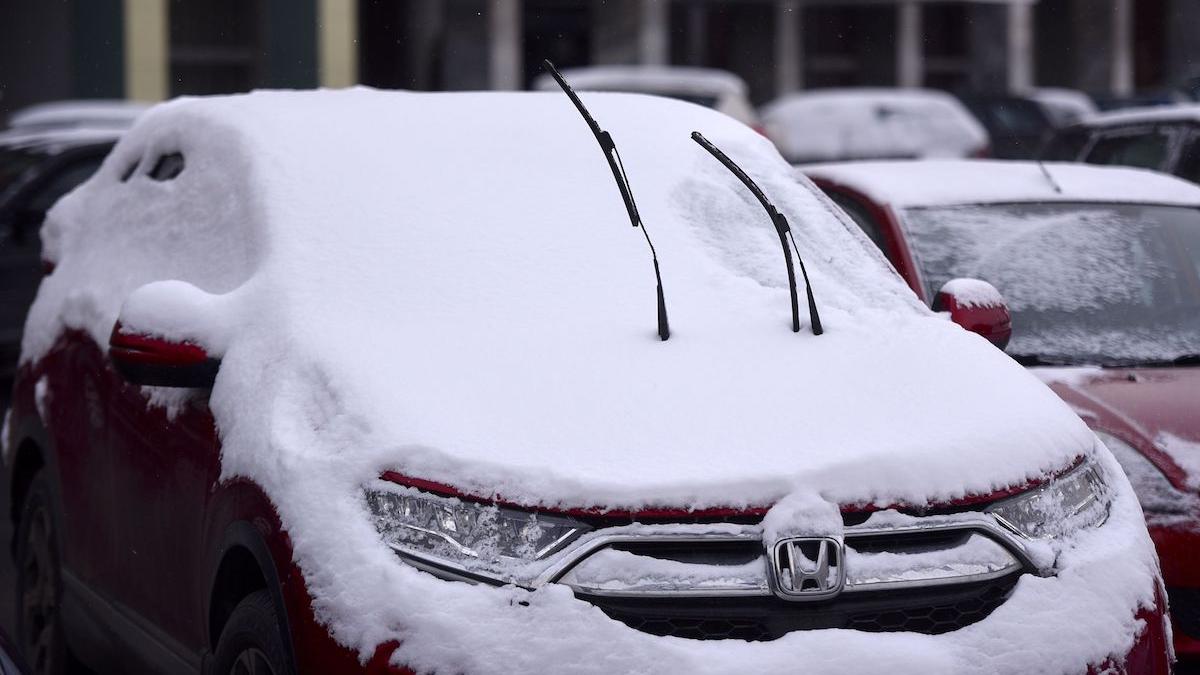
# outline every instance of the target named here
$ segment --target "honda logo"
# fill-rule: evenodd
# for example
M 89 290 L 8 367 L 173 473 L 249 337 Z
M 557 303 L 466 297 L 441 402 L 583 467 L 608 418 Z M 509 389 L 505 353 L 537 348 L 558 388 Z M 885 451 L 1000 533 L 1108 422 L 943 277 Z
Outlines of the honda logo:
M 772 587 L 777 596 L 783 599 L 800 601 L 830 599 L 840 593 L 845 585 L 844 546 L 840 540 L 829 537 L 792 537 L 779 540 L 771 549 L 769 554 Z

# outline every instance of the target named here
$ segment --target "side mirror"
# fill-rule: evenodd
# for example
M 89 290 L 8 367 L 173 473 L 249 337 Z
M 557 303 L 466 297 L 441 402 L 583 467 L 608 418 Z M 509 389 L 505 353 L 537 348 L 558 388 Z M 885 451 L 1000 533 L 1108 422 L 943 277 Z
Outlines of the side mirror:
M 976 279 L 959 278 L 950 280 L 944 284 L 935 297 L 932 307 L 933 311 L 948 312 L 952 321 L 967 330 L 979 334 L 1001 349 L 1006 347 L 1012 335 L 1011 316 L 1007 306 L 1000 292 L 988 282 Z
M 114 327 L 109 343 L 109 355 L 115 369 L 127 381 L 134 384 L 180 388 L 212 388 L 220 363 L 218 359 L 211 358 L 203 348 L 190 342 L 182 342 L 124 331 L 119 321 Z

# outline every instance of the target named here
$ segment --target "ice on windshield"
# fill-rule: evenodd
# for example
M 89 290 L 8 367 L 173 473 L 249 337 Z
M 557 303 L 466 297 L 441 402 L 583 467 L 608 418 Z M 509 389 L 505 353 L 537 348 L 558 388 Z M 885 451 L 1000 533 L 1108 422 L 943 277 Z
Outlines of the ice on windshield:
M 1191 208 L 1130 204 L 1001 204 L 906 210 L 904 224 L 925 285 L 931 296 L 949 279 L 972 276 L 990 282 L 1002 292 L 1013 314 L 1013 336 L 1008 352 L 1070 362 L 1115 362 L 1169 360 L 1200 351 L 1200 211 Z

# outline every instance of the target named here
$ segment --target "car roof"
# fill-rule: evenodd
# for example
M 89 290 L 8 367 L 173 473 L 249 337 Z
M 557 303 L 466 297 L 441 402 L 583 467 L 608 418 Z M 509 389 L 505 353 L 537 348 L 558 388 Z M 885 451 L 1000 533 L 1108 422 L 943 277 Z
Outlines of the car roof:
M 1168 122 L 1195 122 L 1200 123 L 1200 104 L 1180 104 L 1178 105 L 1148 106 L 1118 110 L 1091 115 L 1081 120 L 1081 125 L 1088 127 L 1101 127 L 1125 124 Z
M 101 100 L 71 100 L 50 102 L 27 107 L 14 112 L 9 119 L 9 127 L 34 128 L 59 127 L 109 127 L 128 128 L 150 106 L 146 103 L 122 100 Z
M 1044 163 L 1045 173 L 1037 162 L 988 160 L 931 160 L 921 161 L 850 162 L 808 165 L 796 169 L 810 178 L 844 185 L 883 203 L 902 208 L 992 203 L 1035 202 L 1067 202 L 1156 203 L 1176 205 L 1200 206 L 1200 187 L 1172 176 L 1147 170 L 1068 163 Z M 1046 172 L 1053 178 L 1053 183 L 1047 179 Z
M 566 69 L 562 74 L 574 89 L 585 91 L 623 91 L 647 93 L 669 92 L 679 94 L 722 96 L 746 95 L 747 87 L 744 81 L 735 74 L 723 70 L 697 67 L 667 66 L 614 65 Z M 538 77 L 533 84 L 535 89 L 545 91 L 557 90 L 557 85 L 552 78 L 545 74 Z
M 19 127 L 0 132 L 0 150 L 17 150 L 52 155 L 87 146 L 102 145 L 112 145 L 120 138 L 124 130 L 120 128 L 98 128 L 82 127 L 34 129 Z

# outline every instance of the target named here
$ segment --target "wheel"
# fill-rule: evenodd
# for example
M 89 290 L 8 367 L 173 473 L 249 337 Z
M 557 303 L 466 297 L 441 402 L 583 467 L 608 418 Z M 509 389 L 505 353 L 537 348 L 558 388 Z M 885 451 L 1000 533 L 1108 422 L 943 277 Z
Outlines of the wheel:
M 281 629 L 270 594 L 264 589 L 249 595 L 237 605 L 221 633 L 216 650 L 213 673 L 217 675 L 290 675 L 291 671 L 289 667 Z
M 18 531 L 16 558 L 17 568 L 18 646 L 35 675 L 61 675 L 67 671 L 68 655 L 59 613 L 62 586 L 56 524 L 51 506 L 50 490 L 44 475 L 40 473 L 33 479 L 23 506 Z

